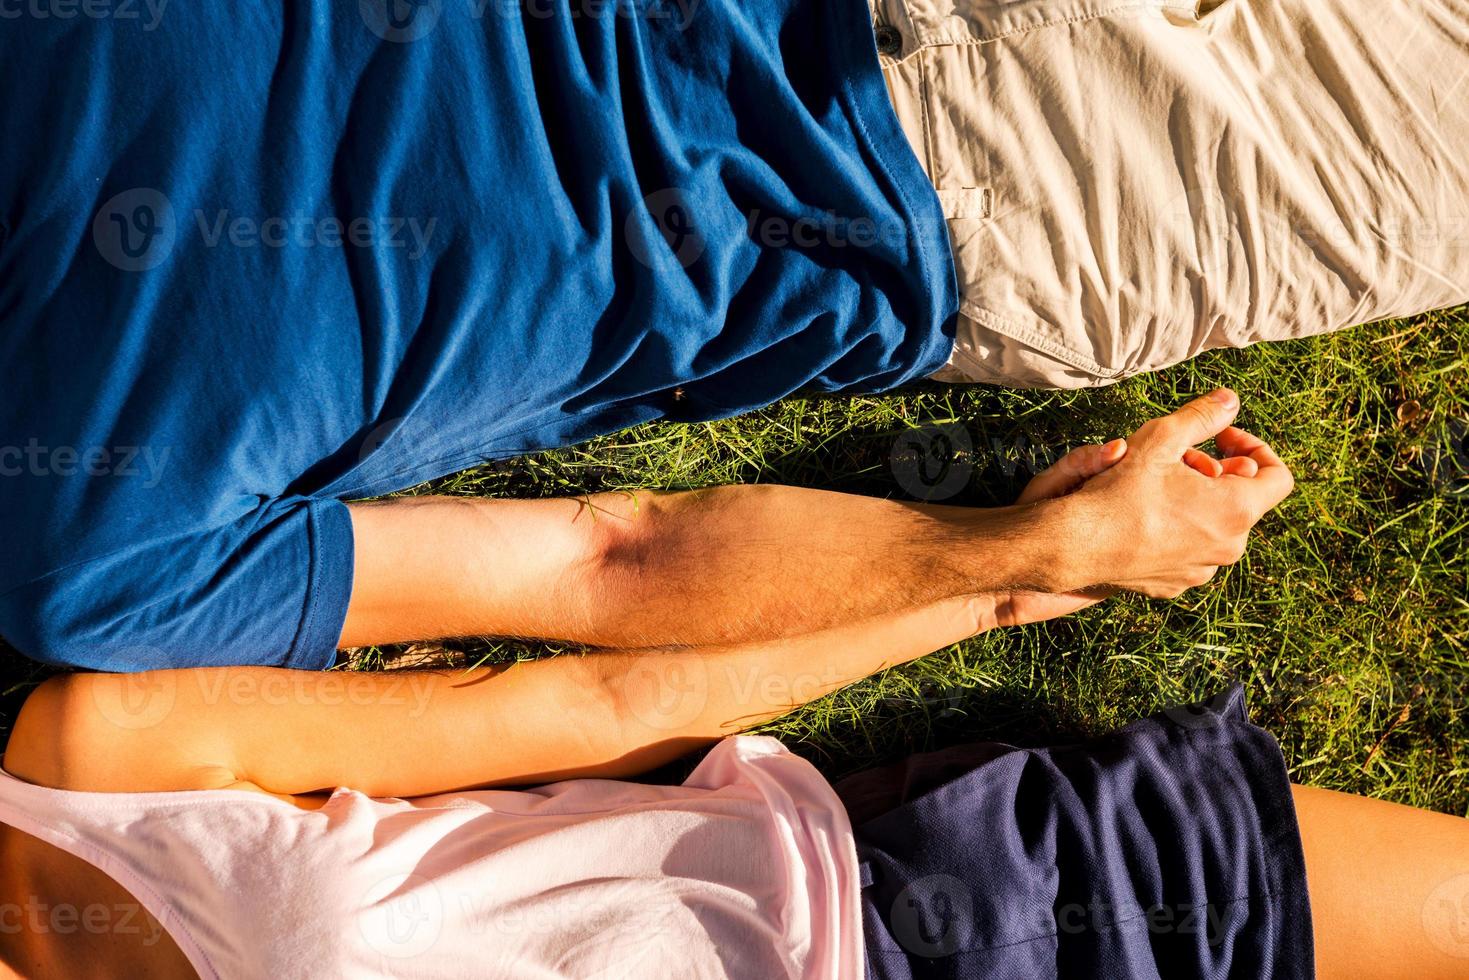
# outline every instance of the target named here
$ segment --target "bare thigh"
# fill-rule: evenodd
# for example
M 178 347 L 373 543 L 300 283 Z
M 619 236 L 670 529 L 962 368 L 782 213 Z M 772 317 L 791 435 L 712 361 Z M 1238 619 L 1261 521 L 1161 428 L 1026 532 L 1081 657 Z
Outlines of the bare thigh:
M 1469 976 L 1469 820 L 1352 795 L 1298 786 L 1293 788 L 1303 842 L 1314 927 L 1318 976 L 1325 980 L 1411 977 L 1415 980 L 1463 980 Z

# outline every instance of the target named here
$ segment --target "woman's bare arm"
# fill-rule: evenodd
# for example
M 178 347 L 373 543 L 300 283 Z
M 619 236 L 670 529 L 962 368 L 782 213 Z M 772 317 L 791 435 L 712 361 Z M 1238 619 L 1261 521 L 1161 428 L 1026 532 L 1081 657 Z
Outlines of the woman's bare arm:
M 991 599 L 957 599 L 797 638 L 747 645 L 561 656 L 497 669 L 437 672 L 323 673 L 257 668 L 211 668 L 130 675 L 78 674 L 51 678 L 31 695 L 17 721 L 5 759 L 5 769 L 21 779 L 66 789 L 111 792 L 240 787 L 294 799 L 345 785 L 375 796 L 409 797 L 493 784 L 526 784 L 583 776 L 622 777 L 646 771 L 712 740 L 771 718 L 885 667 L 911 660 L 975 634 L 995 622 Z

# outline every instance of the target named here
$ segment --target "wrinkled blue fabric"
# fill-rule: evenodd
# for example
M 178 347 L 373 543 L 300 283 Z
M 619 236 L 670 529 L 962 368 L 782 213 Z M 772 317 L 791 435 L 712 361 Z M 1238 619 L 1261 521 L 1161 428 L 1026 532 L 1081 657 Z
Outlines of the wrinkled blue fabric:
M 324 667 L 331 662 L 351 592 L 352 532 L 343 501 L 399 489 L 493 458 L 563 445 L 660 417 L 697 420 L 736 414 L 799 390 L 881 390 L 929 374 L 948 356 L 957 301 L 942 211 L 888 104 L 862 0 L 621 0 L 293 0 L 59 4 L 45 0 L 0 0 L 0 379 L 0 635 L 37 659 L 111 670 L 231 663 Z

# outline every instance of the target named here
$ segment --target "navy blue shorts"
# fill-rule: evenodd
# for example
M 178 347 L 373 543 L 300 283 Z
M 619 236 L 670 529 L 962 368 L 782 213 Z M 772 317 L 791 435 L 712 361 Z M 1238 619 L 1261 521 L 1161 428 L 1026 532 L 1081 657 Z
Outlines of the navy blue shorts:
M 993 743 L 957 747 L 852 777 L 837 786 L 853 817 L 864 884 L 864 919 L 870 978 L 1049 978 L 1309 978 L 1314 975 L 1311 921 L 1302 848 L 1284 761 L 1274 737 L 1248 721 L 1242 690 L 1236 687 L 1200 706 L 1171 710 L 1086 744 L 1034 750 Z

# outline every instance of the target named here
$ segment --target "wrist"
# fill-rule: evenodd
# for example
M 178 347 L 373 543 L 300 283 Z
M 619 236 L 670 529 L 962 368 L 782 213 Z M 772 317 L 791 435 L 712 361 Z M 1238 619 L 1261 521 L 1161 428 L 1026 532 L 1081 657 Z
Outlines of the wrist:
M 1103 524 L 1090 499 L 1079 493 L 1019 506 L 1019 545 L 1011 550 L 1024 564 L 1014 570 L 1016 588 L 1052 594 L 1070 593 L 1095 584 L 1102 579 L 1099 555 Z
M 1049 502 L 1054 505 L 1052 517 L 1052 539 L 1056 552 L 1050 565 L 1052 572 L 1050 583 L 1054 592 L 1066 593 L 1084 590 L 1111 580 L 1113 570 L 1108 555 L 1108 531 L 1111 525 L 1092 495 L 1076 493 Z

